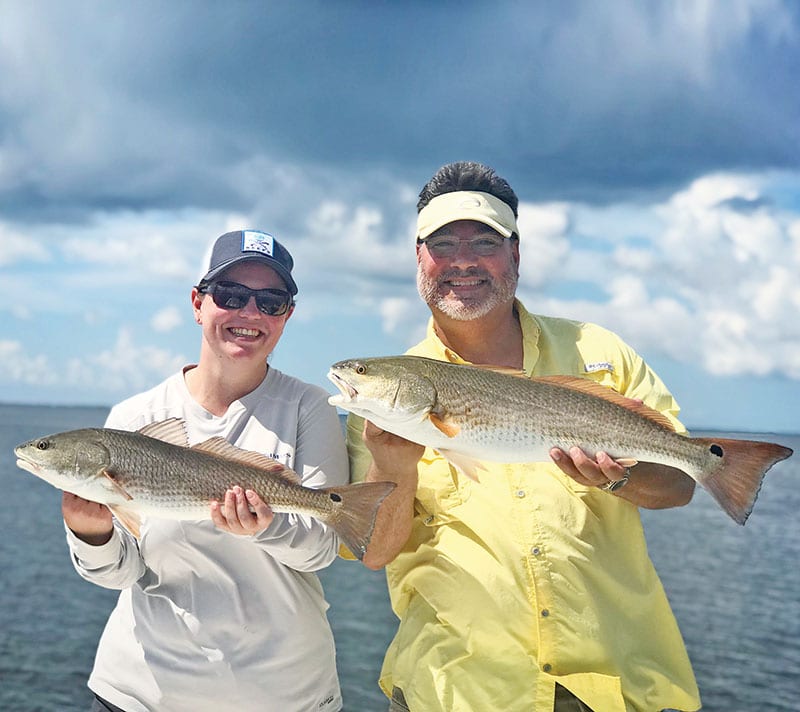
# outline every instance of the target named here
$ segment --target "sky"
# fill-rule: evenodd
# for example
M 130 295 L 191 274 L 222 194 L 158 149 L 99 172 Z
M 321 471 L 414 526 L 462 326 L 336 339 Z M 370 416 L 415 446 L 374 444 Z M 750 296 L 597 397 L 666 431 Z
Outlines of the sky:
M 644 356 L 676 396 L 689 428 L 784 433 L 800 432 L 800 5 L 790 0 L 635 0 L 530 2 L 267 2 L 0 0 L 0 283 L 9 289 L 0 303 L 0 402 L 107 406 L 152 386 L 198 356 L 200 336 L 188 299 L 214 238 L 231 229 L 255 228 L 274 234 L 294 255 L 299 304 L 271 361 L 274 367 L 335 392 L 325 376 L 331 363 L 344 358 L 402 353 L 422 337 L 429 313 L 416 292 L 413 238 L 418 192 L 440 165 L 457 160 L 483 161 L 508 180 L 520 198 L 521 298 L 529 311 L 599 323 L 615 331 Z

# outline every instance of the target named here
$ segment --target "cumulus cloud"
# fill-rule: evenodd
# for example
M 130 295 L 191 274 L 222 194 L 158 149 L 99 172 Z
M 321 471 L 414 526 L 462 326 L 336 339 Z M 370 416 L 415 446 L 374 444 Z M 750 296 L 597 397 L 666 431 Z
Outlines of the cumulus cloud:
M 520 283 L 526 287 L 537 288 L 549 281 L 557 274 L 569 249 L 567 234 L 569 227 L 569 206 L 565 204 L 544 204 L 538 205 L 522 202 L 518 209 L 518 224 L 523 251 L 527 258 L 520 263 Z
M 117 394 L 121 393 L 128 394 L 141 391 L 154 385 L 183 366 L 186 362 L 184 356 L 159 348 L 138 343 L 128 328 L 120 328 L 116 341 L 111 348 L 79 358 L 71 358 L 67 365 L 64 377 L 66 385 L 82 387 L 89 386 L 102 393 Z
M 382 299 L 379 303 L 378 307 L 382 319 L 384 332 L 392 334 L 400 332 L 406 334 L 408 343 L 413 343 L 420 340 L 424 337 L 425 327 L 428 318 L 418 296 L 414 296 Z
M 32 240 L 20 232 L 0 223 L 0 268 L 20 262 L 49 262 L 52 258 L 50 251 L 39 241 Z
M 168 307 L 155 313 L 151 320 L 151 325 L 154 331 L 167 333 L 173 330 L 184 321 L 184 313 L 176 307 Z
M 38 388 L 50 386 L 57 381 L 56 377 L 47 358 L 43 354 L 30 354 L 20 342 L 8 340 L 0 340 L 0 361 L 3 365 L 3 380 L 20 383 Z
M 340 294 L 347 293 L 357 302 L 363 298 L 379 298 L 387 296 L 400 299 L 415 293 L 415 264 L 413 234 L 410 220 L 405 230 L 386 222 L 386 216 L 393 214 L 389 197 L 384 204 L 362 204 L 357 198 L 350 204 L 340 201 L 323 200 L 316 206 L 312 205 L 299 237 L 291 242 L 291 249 L 295 259 L 298 283 L 301 288 L 300 298 L 305 301 L 308 296 L 319 310 L 327 303 L 330 309 L 330 295 L 332 291 Z M 349 300 L 339 301 L 332 305 L 337 309 L 347 309 Z
M 635 231 L 626 234 L 623 220 L 610 235 L 597 231 L 607 224 L 602 210 L 571 205 L 571 227 L 564 237 L 572 245 L 564 267 L 545 284 L 552 287 L 564 273 L 569 275 L 580 293 L 579 278 L 594 285 L 595 294 L 605 295 L 591 300 L 548 297 L 546 288 L 541 303 L 564 315 L 598 322 L 616 329 L 641 350 L 667 355 L 679 362 L 702 365 L 709 373 L 718 375 L 777 374 L 797 379 L 800 338 L 800 322 L 797 318 L 800 299 L 797 217 L 777 207 L 771 195 L 787 188 L 776 179 L 734 174 L 713 174 L 696 180 L 661 203 L 617 208 L 617 212 L 639 211 Z M 588 243 L 594 247 L 589 253 L 584 246 Z

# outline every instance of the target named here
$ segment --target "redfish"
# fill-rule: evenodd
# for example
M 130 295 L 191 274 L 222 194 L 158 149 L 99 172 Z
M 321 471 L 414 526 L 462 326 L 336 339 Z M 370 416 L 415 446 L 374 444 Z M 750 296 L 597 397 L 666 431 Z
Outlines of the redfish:
M 218 436 L 189 448 L 183 420 L 173 418 L 146 426 L 137 432 L 100 428 L 74 430 L 34 439 L 16 447 L 17 465 L 59 488 L 89 500 L 107 505 L 122 524 L 138 537 L 141 516 L 182 520 L 210 520 L 210 501 L 224 499 L 226 490 L 235 485 L 256 491 L 274 511 L 309 515 L 329 525 L 353 554 L 361 559 L 369 542 L 379 505 L 396 485 L 386 482 L 366 483 L 315 489 L 302 486 L 298 474 L 267 456 L 239 449 Z
M 592 457 L 601 450 L 622 463 L 652 462 L 680 469 L 702 486 L 737 523 L 744 524 L 752 510 L 764 476 L 774 464 L 792 455 L 792 450 L 779 444 L 745 440 L 686 437 L 678 434 L 664 415 L 642 404 L 623 397 L 611 389 L 582 378 L 559 376 L 529 378 L 500 369 L 457 364 L 413 356 L 345 360 L 332 365 L 328 376 L 342 394 L 330 397 L 329 403 L 366 418 L 385 430 L 436 450 L 462 471 L 476 480 L 481 460 L 505 463 L 550 462 L 549 449 L 579 447 Z

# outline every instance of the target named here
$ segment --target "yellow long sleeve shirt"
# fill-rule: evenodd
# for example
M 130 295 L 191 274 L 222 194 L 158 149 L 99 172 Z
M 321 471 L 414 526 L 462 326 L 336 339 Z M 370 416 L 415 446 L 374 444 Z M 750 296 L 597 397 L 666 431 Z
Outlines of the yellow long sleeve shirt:
M 401 622 L 384 660 L 380 684 L 388 695 L 394 686 L 401 688 L 412 712 L 528 712 L 552 709 L 556 682 L 567 688 L 597 712 L 651 711 L 666 709 L 699 710 L 699 694 L 683 641 L 660 581 L 648 555 L 638 507 L 599 489 L 580 485 L 551 464 L 486 464 L 479 484 L 467 479 L 429 448 L 421 458 L 412 533 L 401 553 L 386 567 L 391 603 Z M 665 413 L 682 432 L 675 400 L 643 360 L 613 333 L 593 325 L 532 315 L 516 302 L 524 337 L 524 368 L 528 375 L 570 374 L 588 377 Z M 362 420 L 350 415 L 347 431 L 353 481 L 363 480 L 371 460 L 361 438 Z M 408 353 L 455 362 L 465 362 L 440 342 L 430 324 L 426 338 Z

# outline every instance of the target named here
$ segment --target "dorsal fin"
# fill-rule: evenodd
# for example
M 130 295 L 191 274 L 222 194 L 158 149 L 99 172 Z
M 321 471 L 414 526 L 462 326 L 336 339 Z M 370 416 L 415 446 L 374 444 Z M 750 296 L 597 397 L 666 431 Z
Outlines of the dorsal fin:
M 173 417 L 158 422 L 154 422 L 146 425 L 137 431 L 140 434 L 160 440 L 164 442 L 182 447 L 188 447 L 188 437 L 183 419 Z
M 214 437 L 195 445 L 191 449 L 207 453 L 221 458 L 266 471 L 273 475 L 281 477 L 294 484 L 301 484 L 301 477 L 295 472 L 274 459 L 257 452 L 244 450 L 233 445 L 221 437 Z
M 638 403 L 620 394 L 611 388 L 597 383 L 589 379 L 572 376 L 558 375 L 531 378 L 535 382 L 548 383 L 601 398 L 625 408 L 671 431 L 675 432 L 675 426 L 664 414 L 642 403 Z

